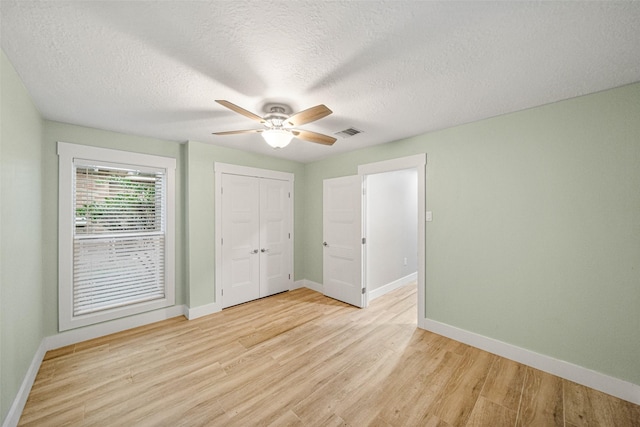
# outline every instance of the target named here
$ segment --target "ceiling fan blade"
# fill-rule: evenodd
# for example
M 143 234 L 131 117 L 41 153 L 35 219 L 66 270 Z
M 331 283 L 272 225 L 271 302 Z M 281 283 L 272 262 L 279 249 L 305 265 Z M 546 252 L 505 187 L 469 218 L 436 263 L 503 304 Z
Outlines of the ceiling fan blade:
M 312 122 L 318 120 L 331 114 L 333 112 L 329 108 L 322 104 L 304 110 L 293 115 L 286 120 L 286 125 L 297 126 Z
M 259 133 L 264 131 L 264 129 L 253 129 L 249 130 L 239 130 L 233 131 L 215 132 L 212 134 L 217 135 L 227 135 L 240 134 L 255 133 Z
M 305 130 L 301 130 L 295 129 L 296 130 L 291 130 L 292 134 L 297 138 L 307 141 L 325 145 L 332 145 L 336 142 L 336 138 L 322 134 L 310 131 Z
M 253 120 L 263 123 L 266 121 L 261 117 L 232 103 L 228 101 L 224 100 L 216 100 L 216 102 L 235 112 L 245 116 Z

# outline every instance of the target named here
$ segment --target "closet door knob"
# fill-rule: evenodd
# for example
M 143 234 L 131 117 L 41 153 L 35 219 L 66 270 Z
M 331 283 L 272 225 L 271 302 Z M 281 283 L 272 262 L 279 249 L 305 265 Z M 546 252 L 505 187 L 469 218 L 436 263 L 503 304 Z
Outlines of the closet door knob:
M 266 253 L 269 252 L 269 249 L 262 248 L 261 251 L 262 253 Z
M 323 242 L 323 246 L 325 247 L 329 246 L 327 242 L 325 242 L 327 241 Z
M 256 254 L 258 253 L 258 249 L 254 249 L 254 250 L 249 253 L 251 254 Z

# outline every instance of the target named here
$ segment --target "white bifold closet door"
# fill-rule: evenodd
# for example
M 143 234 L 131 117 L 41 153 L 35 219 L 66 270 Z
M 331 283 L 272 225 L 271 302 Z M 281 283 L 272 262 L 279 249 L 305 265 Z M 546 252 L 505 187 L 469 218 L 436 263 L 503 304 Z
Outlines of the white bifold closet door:
M 290 182 L 280 180 L 228 174 L 222 174 L 222 304 L 224 308 L 289 290 L 293 280 L 292 275 L 291 257 L 292 245 L 289 216 L 291 199 Z

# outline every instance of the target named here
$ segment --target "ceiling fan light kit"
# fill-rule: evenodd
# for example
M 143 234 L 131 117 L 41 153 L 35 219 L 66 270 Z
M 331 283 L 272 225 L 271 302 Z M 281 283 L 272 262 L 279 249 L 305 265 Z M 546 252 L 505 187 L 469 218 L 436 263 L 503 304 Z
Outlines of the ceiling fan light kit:
M 226 100 L 216 100 L 217 103 L 235 112 L 258 122 L 263 125 L 265 129 L 256 129 L 220 132 L 214 132 L 213 135 L 225 135 L 255 133 L 261 133 L 265 141 L 273 148 L 281 148 L 285 147 L 289 144 L 293 137 L 306 141 L 326 145 L 332 145 L 336 140 L 336 138 L 326 135 L 310 131 L 294 128 L 294 127 L 312 122 L 320 119 L 332 113 L 330 109 L 321 104 L 311 108 L 299 112 L 292 115 L 286 113 L 292 110 L 287 105 L 269 104 L 268 112 L 263 118 Z
M 265 140 L 271 147 L 276 148 L 283 148 L 287 146 L 290 142 L 294 135 L 288 131 L 283 129 L 270 129 L 263 132 L 262 131 L 262 135 Z

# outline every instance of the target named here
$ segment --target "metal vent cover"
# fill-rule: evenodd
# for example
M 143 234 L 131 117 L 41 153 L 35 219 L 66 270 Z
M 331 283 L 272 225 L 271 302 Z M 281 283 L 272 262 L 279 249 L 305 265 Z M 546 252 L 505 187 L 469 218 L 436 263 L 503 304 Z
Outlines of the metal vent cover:
M 362 133 L 364 132 L 353 127 L 351 127 L 335 133 L 334 135 L 338 135 L 342 137 L 343 138 L 348 138 L 355 135 Z

